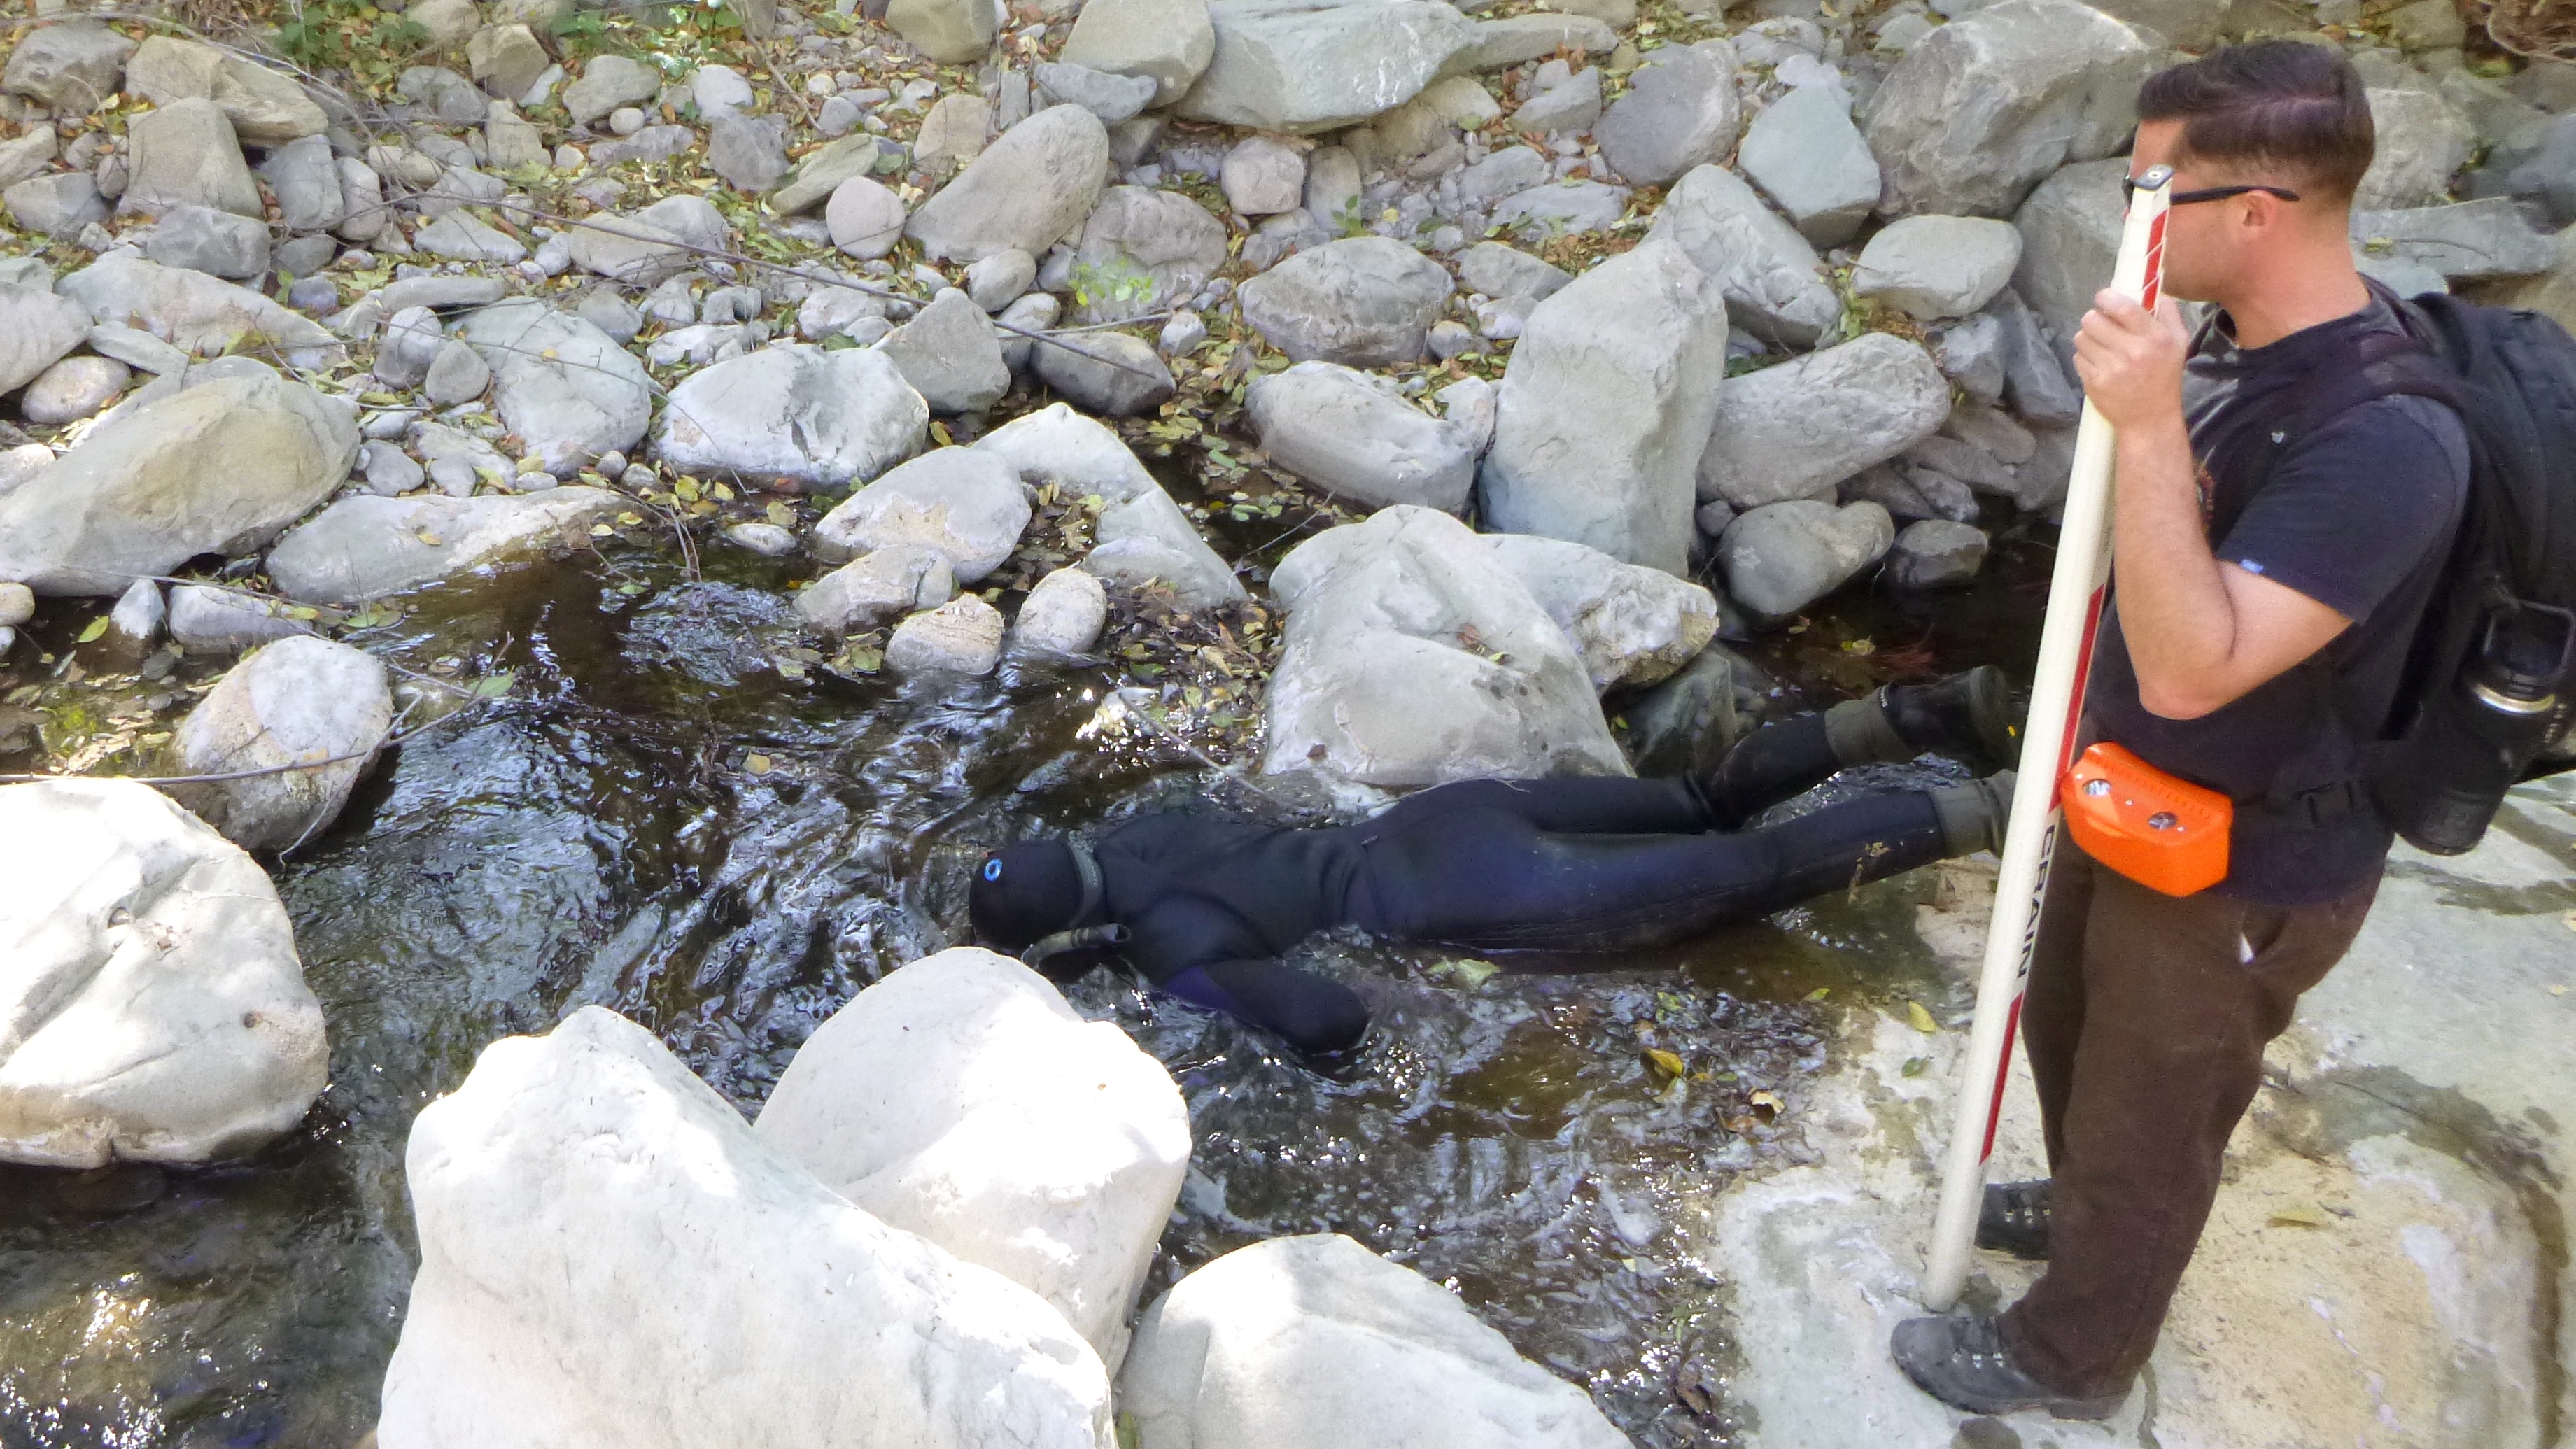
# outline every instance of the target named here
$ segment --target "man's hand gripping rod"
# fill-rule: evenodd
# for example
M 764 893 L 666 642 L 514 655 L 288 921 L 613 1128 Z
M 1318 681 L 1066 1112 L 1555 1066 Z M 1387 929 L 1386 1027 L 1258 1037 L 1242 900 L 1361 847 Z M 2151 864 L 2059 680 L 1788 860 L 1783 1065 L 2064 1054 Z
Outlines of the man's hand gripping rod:
M 2051 857 L 2060 827 L 2058 787 L 2071 755 L 2109 578 L 2114 430 L 2088 402 L 2083 409 L 2018 768 L 2019 784 L 2008 820 L 1999 883 L 1921 1300 L 1936 1313 L 1951 1309 L 1964 1285 L 1990 1157 Z M 2135 178 L 2111 286 L 2153 310 L 2159 301 L 2171 168 L 2157 165 Z

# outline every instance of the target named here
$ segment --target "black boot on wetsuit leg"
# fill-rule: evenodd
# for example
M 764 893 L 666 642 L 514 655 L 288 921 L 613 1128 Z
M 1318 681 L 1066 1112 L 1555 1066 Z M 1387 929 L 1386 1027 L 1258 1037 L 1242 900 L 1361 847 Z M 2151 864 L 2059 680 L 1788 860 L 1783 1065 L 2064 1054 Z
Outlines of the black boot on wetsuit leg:
M 2017 777 L 2007 769 L 1981 779 L 1927 792 L 1939 821 L 1947 854 L 1955 856 L 1984 851 L 2000 853 Z
M 2016 765 L 2019 752 L 2019 713 L 2012 708 L 2011 691 L 2000 669 L 1982 666 L 1926 684 L 1886 686 L 1872 696 L 1906 760 L 1925 752 L 1940 753 L 1965 762 L 1982 774 Z

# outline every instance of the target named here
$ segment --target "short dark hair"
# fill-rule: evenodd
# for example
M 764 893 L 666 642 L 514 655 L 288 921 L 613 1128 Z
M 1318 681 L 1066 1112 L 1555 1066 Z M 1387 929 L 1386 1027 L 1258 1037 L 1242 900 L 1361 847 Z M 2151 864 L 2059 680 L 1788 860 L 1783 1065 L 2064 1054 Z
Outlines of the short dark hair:
M 2372 162 L 2376 136 L 2364 81 L 2340 49 L 2297 40 L 2267 40 L 2225 47 L 2149 77 L 2138 96 L 2140 121 L 2183 121 L 2178 159 L 2220 163 L 2285 173 L 2302 192 L 2349 202 Z

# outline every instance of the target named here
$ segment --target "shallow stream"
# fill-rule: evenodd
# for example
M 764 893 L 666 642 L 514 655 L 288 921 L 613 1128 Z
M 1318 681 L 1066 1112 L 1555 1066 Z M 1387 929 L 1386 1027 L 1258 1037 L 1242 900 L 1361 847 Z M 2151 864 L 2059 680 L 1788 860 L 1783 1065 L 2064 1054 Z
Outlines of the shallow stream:
M 1103 667 L 921 684 L 777 672 L 771 651 L 792 637 L 784 566 L 711 551 L 701 580 L 665 553 L 636 547 L 425 591 L 412 614 L 357 641 L 408 666 L 471 678 L 512 670 L 508 698 L 401 746 L 328 833 L 272 868 L 332 1030 L 332 1083 L 301 1131 L 250 1160 L 203 1171 L 124 1166 L 84 1175 L 0 1167 L 0 1449 L 352 1445 L 369 1430 L 414 1266 L 400 1159 L 412 1115 L 460 1082 L 483 1045 L 596 1001 L 638 1019 L 748 1113 L 819 1021 L 885 970 L 963 938 L 963 880 L 984 845 L 1150 807 L 1260 811 L 1265 802 L 1164 740 L 1077 738 L 1117 680 Z M 1356 1071 L 1329 1081 L 1281 1060 L 1261 1037 L 1095 974 L 1071 993 L 1086 1015 L 1116 1019 L 1176 1074 L 1199 1145 L 1148 1296 L 1199 1262 L 1261 1236 L 1338 1230 L 1448 1283 L 1523 1352 L 1580 1383 L 1645 1447 L 1732 1444 L 1745 1410 L 1728 1391 L 1731 1328 L 1677 1228 L 1740 1174 L 1813 1154 L 1796 1118 L 1797 1090 L 1851 1000 L 1916 996 L 1953 1011 L 1911 926 L 1928 880 L 1895 879 L 1647 959 L 1487 963 L 1331 940 L 1309 953 L 1371 998 L 1381 1023 Z M 2044 546 L 2025 544 L 1967 593 L 1903 604 L 1864 594 L 1756 652 L 1824 700 L 1892 670 L 2027 660 Z M 25 738 L 0 746 L 0 770 L 33 767 Z M 68 651 L 74 623 L 39 629 L 36 647 Z M 24 643 L 0 686 L 39 679 Z M 1690 1077 L 1673 1082 L 1644 1053 L 1678 1053 Z

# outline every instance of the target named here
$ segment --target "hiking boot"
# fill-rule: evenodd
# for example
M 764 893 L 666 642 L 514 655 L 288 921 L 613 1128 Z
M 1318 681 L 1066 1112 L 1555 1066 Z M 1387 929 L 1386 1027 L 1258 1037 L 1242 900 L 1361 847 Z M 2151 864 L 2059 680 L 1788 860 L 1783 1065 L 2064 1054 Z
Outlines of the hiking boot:
M 2051 1181 L 2043 1179 L 2016 1183 L 1985 1185 L 1975 1241 L 1977 1248 L 2003 1252 L 2023 1260 L 2047 1260 L 2050 1248 Z
M 1910 1319 L 1899 1324 L 1890 1337 L 1894 1361 L 1919 1388 L 1952 1407 L 1971 1413 L 1998 1415 L 2037 1408 L 2063 1420 L 2103 1420 L 2114 1414 L 2127 1392 L 2088 1397 L 2062 1393 L 2038 1382 L 2015 1363 L 1997 1318 L 1963 1314 Z
M 1955 857 L 1986 851 L 2000 855 L 2017 778 L 2013 771 L 2001 770 L 1985 778 L 1928 791 L 1941 830 L 1946 854 Z
M 1846 766 L 1870 762 L 1899 763 L 1930 751 L 1959 759 L 1982 775 L 2018 764 L 2020 719 L 2004 674 L 1993 666 L 1982 666 L 1926 684 L 1885 686 L 1864 699 L 1835 706 L 1826 716 L 1837 759 Z

